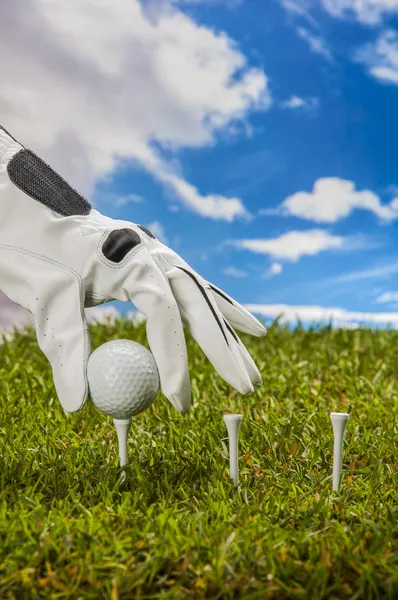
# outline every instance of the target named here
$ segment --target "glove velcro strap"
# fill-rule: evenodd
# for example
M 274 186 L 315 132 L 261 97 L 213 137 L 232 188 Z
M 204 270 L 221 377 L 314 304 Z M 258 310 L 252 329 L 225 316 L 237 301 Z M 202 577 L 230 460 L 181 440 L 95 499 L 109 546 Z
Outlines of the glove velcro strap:
M 8 174 L 12 182 L 20 189 L 28 195 L 55 212 L 63 216 L 84 215 L 90 214 L 91 206 L 88 201 L 75 190 L 58 174 L 40 158 L 30 150 L 24 149 L 14 155 L 8 164 L 7 168 Z

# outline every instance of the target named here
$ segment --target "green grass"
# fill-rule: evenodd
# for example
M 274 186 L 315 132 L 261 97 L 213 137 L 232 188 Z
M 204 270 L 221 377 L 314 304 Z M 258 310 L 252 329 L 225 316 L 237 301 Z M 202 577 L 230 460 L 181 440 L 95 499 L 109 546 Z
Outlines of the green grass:
M 262 340 L 240 335 L 263 374 L 264 386 L 247 398 L 238 394 L 219 378 L 192 338 L 187 334 L 194 407 L 181 417 L 161 394 L 152 407 L 132 421 L 127 482 L 120 488 L 116 436 L 111 419 L 102 415 L 89 402 L 82 412 L 65 415 L 56 397 L 49 367 L 37 345 L 34 332 L 29 330 L 0 345 L 0 599 L 166 599 L 237 598 L 266 600 L 273 598 L 347 599 L 398 598 L 398 433 L 397 422 L 398 332 L 320 328 L 288 330 L 275 323 Z M 347 426 L 341 494 L 331 493 L 332 435 L 329 412 L 348 411 L 352 416 Z M 240 487 L 235 491 L 229 478 L 226 428 L 222 418 L 224 412 L 242 412 L 244 416 L 240 432 Z M 90 326 L 93 349 L 109 339 L 131 338 L 147 346 L 144 324 L 135 329 L 129 322 Z

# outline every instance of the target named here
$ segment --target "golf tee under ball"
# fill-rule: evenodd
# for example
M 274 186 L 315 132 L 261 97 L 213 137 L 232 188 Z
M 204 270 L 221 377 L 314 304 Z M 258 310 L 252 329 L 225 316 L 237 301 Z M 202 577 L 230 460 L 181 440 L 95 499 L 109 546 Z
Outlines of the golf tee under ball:
M 228 414 L 223 417 L 227 428 L 229 439 L 230 468 L 230 476 L 233 480 L 236 487 L 239 480 L 238 457 L 238 437 L 240 425 L 242 418 L 242 414 Z
M 114 418 L 114 424 L 117 432 L 119 453 L 120 465 L 122 467 L 126 465 L 128 461 L 128 434 L 132 420 L 131 418 L 125 419 L 118 419 Z M 121 481 L 124 481 L 126 477 L 125 471 L 122 471 L 121 476 Z
M 334 436 L 334 446 L 333 469 L 333 491 L 339 491 L 340 487 L 341 474 L 342 470 L 342 465 L 343 445 L 345 430 L 349 414 L 345 413 L 330 413 L 330 417 L 332 424 Z

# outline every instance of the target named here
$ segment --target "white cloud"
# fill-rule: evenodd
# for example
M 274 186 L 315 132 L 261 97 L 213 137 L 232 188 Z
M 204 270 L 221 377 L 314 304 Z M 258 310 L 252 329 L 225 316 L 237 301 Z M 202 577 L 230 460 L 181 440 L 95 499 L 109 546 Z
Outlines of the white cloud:
M 304 99 L 293 95 L 294 96 L 290 96 L 290 98 L 281 104 L 285 107 L 293 109 L 298 108 L 305 106 L 306 102 Z
M 244 239 L 225 242 L 225 244 L 236 246 L 236 248 L 248 250 L 255 253 L 269 255 L 274 259 L 295 262 L 303 256 L 313 256 L 323 251 L 329 250 L 342 249 L 349 243 L 348 238 L 333 235 L 324 230 L 315 229 L 306 231 L 291 231 L 273 239 Z
M 390 291 L 389 292 L 385 292 L 379 296 L 376 300 L 377 303 L 387 303 L 398 302 L 398 292 Z
M 232 266 L 230 266 L 223 270 L 223 274 L 237 278 L 243 278 L 247 276 L 246 272 L 242 270 Z
M 354 271 L 331 277 L 317 284 L 316 285 L 317 289 L 332 287 L 343 284 L 375 279 L 388 279 L 389 277 L 398 273 L 398 262 L 397 260 L 389 264 L 383 265 L 357 271 Z
M 283 266 L 279 263 L 275 263 L 277 262 L 271 264 L 270 270 L 273 275 L 277 275 L 281 273 L 283 269 Z
M 333 321 L 335 325 L 340 326 L 344 323 L 353 328 L 357 326 L 361 323 L 367 324 L 391 326 L 398 328 L 398 312 L 367 313 L 365 312 L 349 311 L 341 308 L 331 308 L 319 306 L 304 305 L 272 304 L 268 305 L 246 304 L 245 308 L 255 314 L 262 315 L 266 317 L 273 318 L 283 315 L 282 321 L 293 323 L 299 320 L 306 323 L 323 322 Z
M 331 52 L 327 45 L 326 41 L 321 37 L 313 34 L 303 27 L 298 27 L 297 32 L 298 36 L 306 42 L 312 52 L 322 56 L 329 61 L 333 61 L 333 57 Z
M 380 24 L 383 18 L 398 14 L 398 0 L 280 0 L 280 4 L 284 9 L 292 14 L 303 17 L 313 22 L 315 22 L 311 15 L 311 9 L 316 9 L 319 5 L 333 17 L 342 19 L 345 18 L 352 18 L 365 25 L 375 25 Z
M 292 95 L 285 101 L 281 104 L 283 108 L 292 109 L 292 110 L 297 109 L 315 109 L 318 104 L 318 99 L 313 97 L 311 98 L 302 98 L 296 95 Z
M 95 195 L 95 197 L 91 199 L 92 204 L 97 208 L 104 202 L 112 205 L 118 208 L 122 208 L 128 204 L 132 203 L 135 204 L 140 203 L 144 203 L 145 199 L 141 196 L 137 194 L 132 193 L 123 195 L 119 195 L 112 193 L 101 194 Z
M 310 9 L 312 0 L 280 0 L 281 5 L 287 12 L 295 17 L 299 17 L 304 18 L 308 21 L 317 27 L 317 23 L 310 13 Z
M 283 265 L 279 263 L 275 262 L 271 264 L 271 265 L 267 270 L 262 272 L 261 275 L 261 279 L 270 279 L 280 274 L 283 270 Z
M 398 0 L 321 0 L 322 5 L 327 12 L 334 17 L 342 18 L 347 17 L 353 17 L 363 24 L 374 25 L 379 24 L 384 16 L 392 16 L 398 13 Z
M 145 201 L 143 197 L 137 194 L 132 193 L 122 196 L 114 196 L 112 201 L 116 207 L 121 208 L 125 206 L 130 203 L 142 203 Z
M 168 0 L 176 4 L 185 5 L 194 5 L 201 4 L 218 5 L 222 4 L 223 8 L 232 9 L 237 8 L 242 5 L 245 0 Z
M 163 243 L 167 245 L 169 243 L 162 224 L 158 221 L 154 221 L 146 225 L 147 229 L 149 229 L 156 238 L 157 238 Z
M 238 120 L 245 120 L 251 110 L 264 109 L 271 105 L 267 78 L 261 70 L 250 67 L 236 45 L 228 36 L 201 25 L 168 3 L 157 3 L 156 10 L 144 7 L 136 0 L 119 0 L 117 6 L 104 0 L 33 0 L 27 5 L 17 1 L 4 4 L 0 22 L 0 54 L 9 58 L 0 62 L 0 111 L 3 125 L 25 144 L 38 152 L 83 193 L 90 195 L 97 180 L 108 176 L 121 161 L 134 161 L 168 186 L 182 205 L 206 217 L 231 220 L 247 213 L 239 199 L 213 195 L 203 198 L 163 157 L 162 148 L 175 152 L 184 147 L 199 147 L 214 144 L 218 131 L 227 129 Z
M 367 44 L 358 51 L 354 57 L 356 61 L 365 65 L 370 75 L 379 81 L 387 84 L 398 85 L 398 32 L 390 29 L 380 34 L 376 41 L 371 43 Z
M 230 222 L 239 217 L 243 220 L 248 221 L 253 218 L 243 205 L 240 199 L 236 198 L 226 198 L 220 195 L 212 194 L 203 197 L 194 186 L 181 178 L 169 172 L 158 172 L 154 175 L 163 182 L 167 186 L 172 188 L 183 201 L 185 206 L 202 216 L 211 218 L 215 220 L 224 220 Z
M 312 192 L 298 192 L 287 198 L 277 210 L 279 214 L 293 216 L 320 223 L 333 223 L 348 216 L 356 209 L 360 209 L 369 211 L 379 218 L 385 221 L 392 221 L 398 218 L 398 209 L 397 202 L 393 201 L 386 205 L 381 203 L 380 198 L 374 193 L 368 190 L 359 191 L 355 190 L 355 184 L 351 181 L 335 178 L 320 178 L 314 184 Z M 265 214 L 269 213 L 266 209 L 259 212 Z

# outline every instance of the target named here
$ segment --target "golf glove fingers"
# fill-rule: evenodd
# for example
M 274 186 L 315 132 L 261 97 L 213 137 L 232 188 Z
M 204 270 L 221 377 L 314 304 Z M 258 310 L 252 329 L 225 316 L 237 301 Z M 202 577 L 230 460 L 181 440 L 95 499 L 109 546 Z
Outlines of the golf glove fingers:
M 94 306 L 113 300 L 130 301 L 147 317 L 147 339 L 158 367 L 162 392 L 179 412 L 187 412 L 192 404 L 187 354 L 183 326 L 187 328 L 222 378 L 241 393 L 246 395 L 263 382 L 259 371 L 234 329 L 260 337 L 267 332 L 260 322 L 244 308 L 215 286 L 207 282 L 173 251 L 162 243 L 145 227 L 121 220 L 115 220 L 102 215 L 45 163 L 0 127 L 0 289 L 13 301 L 30 311 L 34 319 L 38 343 L 52 366 L 54 382 L 61 405 L 70 413 L 83 407 L 89 394 L 86 370 L 91 345 L 83 307 Z

